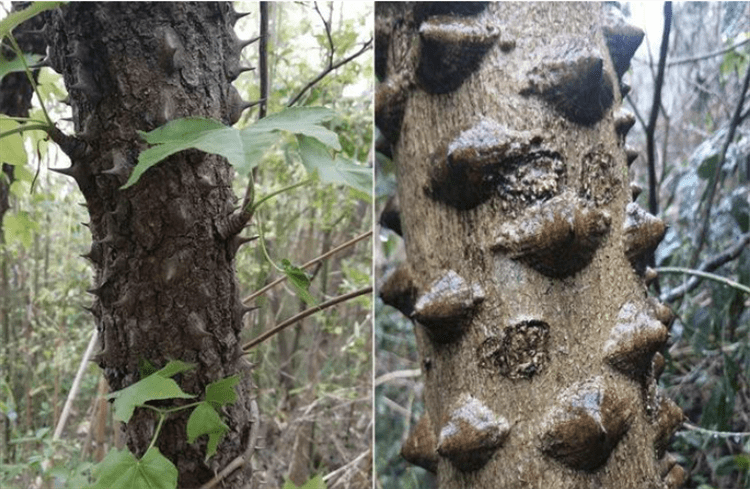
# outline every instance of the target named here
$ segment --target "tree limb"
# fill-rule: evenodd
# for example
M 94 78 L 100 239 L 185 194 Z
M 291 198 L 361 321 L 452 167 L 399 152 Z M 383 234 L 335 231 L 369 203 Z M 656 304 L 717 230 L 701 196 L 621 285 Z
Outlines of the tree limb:
M 293 106 L 302 96 L 307 91 L 325 77 L 328 73 L 349 62 L 356 58 L 371 48 L 373 42 L 373 38 L 371 38 L 363 44 L 361 49 L 350 56 L 328 66 L 317 76 L 311 81 L 295 96 L 291 100 L 287 105 L 289 107 Z
M 654 96 L 648 125 L 646 129 L 648 169 L 649 177 L 649 212 L 654 215 L 658 215 L 658 203 L 656 183 L 655 158 L 655 133 L 659 110 L 661 103 L 661 93 L 664 81 L 665 68 L 671 27 L 672 11 L 672 6 L 671 2 L 665 2 L 664 7 L 664 24 L 660 50 L 660 55 L 654 89 Z
M 710 259 L 702 264 L 697 270 L 703 272 L 710 272 L 718 268 L 724 264 L 738 257 L 742 251 L 750 242 L 750 233 L 746 233 L 741 236 L 739 240 L 728 249 Z M 660 302 L 671 302 L 682 297 L 689 292 L 695 289 L 700 283 L 702 278 L 695 276 L 682 285 L 662 294 L 660 298 Z
M 691 62 L 706 59 L 726 53 L 744 45 L 750 42 L 750 37 L 733 45 L 723 49 L 701 55 L 674 60 L 667 63 L 668 67 Z
M 315 313 L 337 304 L 362 295 L 372 292 L 373 288 L 371 285 L 353 292 L 339 296 L 308 309 L 284 321 L 275 327 L 243 345 L 243 352 L 247 352 L 264 341 L 277 334 L 289 326 Z

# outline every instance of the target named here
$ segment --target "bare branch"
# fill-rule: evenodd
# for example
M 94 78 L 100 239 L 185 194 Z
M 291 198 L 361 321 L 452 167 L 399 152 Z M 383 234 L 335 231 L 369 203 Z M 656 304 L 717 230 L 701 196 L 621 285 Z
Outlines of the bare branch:
M 710 272 L 718 268 L 724 264 L 738 257 L 742 251 L 750 242 L 750 233 L 744 233 L 739 240 L 728 249 L 710 259 L 701 265 L 697 270 L 703 272 Z M 682 285 L 662 294 L 660 298 L 660 302 L 671 302 L 682 297 L 689 292 L 695 289 L 700 283 L 702 279 L 697 277 L 693 277 Z
M 243 345 L 243 351 L 248 352 L 253 348 L 268 339 L 277 334 L 289 326 L 315 313 L 323 310 L 327 308 L 356 297 L 372 292 L 373 288 L 371 285 L 353 292 L 339 296 L 313 307 L 309 308 L 302 312 L 284 321 L 275 327 Z
M 666 65 L 669 67 L 677 65 L 710 58 L 716 56 L 726 53 L 744 45 L 750 42 L 750 37 L 733 45 L 723 49 L 709 53 L 692 57 L 682 58 L 675 60 L 671 61 Z
M 325 69 L 302 89 L 297 95 L 293 97 L 287 105 L 289 107 L 293 106 L 302 96 L 302 95 L 316 84 L 332 71 L 353 60 L 371 48 L 373 43 L 373 38 L 371 38 L 362 45 L 361 49 L 350 56 L 330 65 Z
M 328 252 L 302 265 L 300 268 L 304 269 L 317 263 L 342 250 L 347 248 L 372 235 L 372 229 L 332 249 Z M 261 295 L 271 288 L 286 280 L 286 274 L 278 279 L 255 292 L 242 300 L 242 304 L 246 304 L 255 298 Z

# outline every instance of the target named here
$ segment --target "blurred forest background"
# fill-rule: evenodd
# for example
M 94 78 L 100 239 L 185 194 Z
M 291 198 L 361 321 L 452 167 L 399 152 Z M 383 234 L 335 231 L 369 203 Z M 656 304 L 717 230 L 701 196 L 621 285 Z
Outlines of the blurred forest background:
M 750 5 L 746 2 L 688 2 L 671 4 L 670 30 L 664 60 L 660 55 L 664 22 L 663 3 L 621 3 L 623 13 L 647 33 L 625 78 L 633 86 L 623 105 L 636 115 L 637 122 L 627 139 L 639 156 L 630 168 L 631 176 L 643 189 L 638 203 L 663 219 L 670 228 L 654 259 L 659 279 L 650 285 L 650 294 L 660 297 L 676 314 L 666 354 L 666 370 L 660 380 L 661 388 L 682 407 L 689 420 L 675 436 L 669 449 L 688 473 L 686 489 L 750 489 L 750 295 L 721 282 L 681 272 L 675 274 L 668 267 L 702 271 L 750 286 L 750 95 L 747 88 L 750 59 Z M 376 487 L 391 489 L 436 487 L 433 475 L 407 463 L 398 454 L 407 434 L 422 414 L 422 386 L 412 324 L 399 313 L 376 299 L 376 373 L 375 377 L 376 441 Z M 378 285 L 403 257 L 402 240 L 388 229 L 377 226 L 376 279 Z M 378 214 L 395 190 L 393 162 L 378 153 L 376 194 Z M 665 63 L 664 81 L 657 85 L 658 63 Z M 652 183 L 649 179 L 649 138 L 653 153 Z M 655 92 L 659 90 L 662 100 L 654 107 Z M 654 126 L 649 124 L 653 111 L 658 117 Z
M 2 218 L 0 256 L 0 488 L 28 488 L 41 474 L 44 487 L 82 487 L 74 482 L 120 441 L 104 396 L 108 391 L 97 366 L 89 362 L 62 437 L 56 442 L 51 438 L 95 323 L 85 308 L 91 301 L 85 290 L 91 287 L 92 275 L 88 262 L 80 256 L 89 248 L 91 236 L 83 223 L 88 220 L 79 191 L 72 181 L 47 169 L 70 166 L 64 154 L 43 139 L 42 132 L 28 132 L 24 134 L 27 158 L 14 154 L 12 182 L 4 171 L 5 184 L 10 183 L 9 208 Z M 252 363 L 262 427 L 254 457 L 255 487 L 296 487 L 318 473 L 326 483 L 319 487 L 370 488 L 372 460 L 372 340 L 372 302 L 370 293 L 306 318 L 253 349 L 246 358 Z M 371 168 L 373 74 L 372 37 L 373 6 L 369 3 L 270 3 L 269 76 L 270 80 L 269 115 L 289 105 L 330 107 L 338 115 L 329 128 L 339 133 L 343 156 Z M 266 249 L 275 264 L 286 258 L 298 266 L 372 229 L 371 196 L 342 186 L 314 183 L 278 195 L 260 208 L 245 235 L 256 236 L 262 224 Z M 313 276 L 310 291 L 318 302 L 366 287 L 371 283 L 371 238 L 366 237 L 308 270 Z M 244 341 L 250 340 L 307 307 L 287 284 L 266 290 L 254 303 L 259 309 L 245 316 Z M 255 178 L 256 199 L 306 178 L 291 138 L 267 154 Z M 282 276 L 267 260 L 257 241 L 239 251 L 235 264 L 243 298 Z M 71 133 L 70 108 L 61 102 L 67 96 L 61 77 L 46 67 L 40 71 L 39 84 L 47 108 L 62 130 Z M 259 3 L 236 3 L 235 10 L 250 13 L 235 25 L 239 39 L 252 39 L 259 35 Z M 240 76 L 235 83 L 244 100 L 260 99 L 258 76 L 253 70 Z M 258 66 L 258 43 L 243 50 L 243 65 Z M 256 121 L 257 109 L 246 110 L 237 127 Z M 236 177 L 236 194 L 241 196 L 247 184 L 247 177 Z M 10 2 L 3 2 L 0 19 L 8 14 Z M 42 473 L 42 462 L 52 460 L 52 468 Z M 32 118 L 40 103 L 35 96 Z M 288 477 L 298 485 L 283 486 Z

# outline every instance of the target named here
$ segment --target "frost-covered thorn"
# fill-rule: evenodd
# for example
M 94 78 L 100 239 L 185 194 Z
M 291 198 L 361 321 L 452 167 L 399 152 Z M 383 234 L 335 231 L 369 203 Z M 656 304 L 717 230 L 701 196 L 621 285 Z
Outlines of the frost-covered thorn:
M 618 396 L 616 392 L 604 388 L 599 377 L 569 387 L 559 398 L 549 413 L 541 439 L 540 448 L 543 453 L 574 469 L 592 472 L 603 466 L 616 446 L 628 430 L 634 414 L 630 404 Z
M 419 296 L 410 317 L 424 326 L 433 340 L 439 343 L 444 343 L 452 341 L 459 337 L 472 317 L 477 307 L 485 299 L 485 293 L 479 284 L 470 284 L 453 270 L 449 270 L 430 285 L 427 291 Z
M 584 200 L 569 193 L 564 193 L 547 201 L 530 207 L 517 220 L 508 222 L 500 226 L 492 250 L 507 253 L 510 258 L 522 261 L 541 273 L 551 277 L 560 278 L 575 274 L 588 265 L 610 229 L 611 218 L 607 212 L 590 206 Z
M 654 420 L 657 430 L 654 445 L 658 458 L 661 458 L 665 453 L 671 437 L 674 433 L 682 424 L 685 420 L 685 416 L 681 408 L 669 398 L 661 396 L 657 399 L 658 411 Z
M 379 294 L 384 303 L 397 309 L 403 314 L 408 317 L 413 313 L 418 289 L 410 267 L 407 263 L 401 263 L 386 279 L 380 289 Z
M 626 145 L 625 148 L 626 157 L 627 161 L 627 166 L 630 167 L 634 161 L 638 158 L 639 154 L 638 150 L 630 146 Z
M 430 418 L 428 413 L 424 413 L 417 423 L 415 427 L 406 440 L 401 449 L 401 453 L 402 457 L 412 464 L 417 465 L 433 473 L 437 473 L 437 469 L 439 460 L 437 450 L 437 443 Z
M 612 367 L 634 379 L 643 381 L 650 370 L 654 354 L 663 347 L 668 338 L 668 331 L 666 327 L 647 313 L 648 309 L 645 305 L 638 305 L 629 301 L 623 305 L 618 314 L 616 321 L 604 346 L 605 359 Z
M 651 284 L 658 276 L 658 274 L 655 269 L 654 269 L 650 267 L 646 267 L 643 275 L 644 281 L 647 286 Z
M 510 431 L 510 425 L 506 419 L 496 414 L 482 402 L 470 395 L 464 393 L 451 410 L 448 421 L 442 426 L 438 439 L 437 450 L 440 455 L 447 458 L 461 471 L 471 471 L 478 470 L 486 464 L 495 452 L 506 440 Z
M 400 236 L 402 236 L 401 218 L 400 217 L 401 212 L 398 197 L 398 195 L 392 195 L 387 201 L 385 206 L 380 215 L 379 222 L 380 225 L 391 230 Z
M 611 4 L 605 4 L 605 14 L 602 28 L 602 32 L 606 41 L 608 50 L 612 59 L 617 76 L 620 80 L 630 65 L 631 60 L 642 41 L 645 33 L 639 28 L 627 23 L 619 7 Z
M 636 121 L 635 115 L 631 112 L 623 108 L 621 108 L 616 111 L 614 124 L 617 134 L 624 138 L 628 133 L 634 125 Z
M 407 99 L 410 92 L 414 85 L 412 74 L 410 73 L 401 73 L 387 79 L 377 86 L 375 97 L 375 121 L 377 126 L 385 138 L 393 145 L 397 142 L 400 131 Z
M 635 182 L 631 182 L 630 185 L 631 195 L 632 199 L 630 200 L 635 201 L 642 192 L 642 190 L 643 190 L 641 186 Z
M 623 240 L 625 249 L 625 253 L 628 259 L 636 270 L 641 270 L 646 267 L 641 261 L 656 248 L 663 238 L 666 232 L 667 228 L 664 222 L 656 217 L 648 213 L 635 203 L 628 203 L 626 210 L 626 217 L 624 225 L 624 236 Z

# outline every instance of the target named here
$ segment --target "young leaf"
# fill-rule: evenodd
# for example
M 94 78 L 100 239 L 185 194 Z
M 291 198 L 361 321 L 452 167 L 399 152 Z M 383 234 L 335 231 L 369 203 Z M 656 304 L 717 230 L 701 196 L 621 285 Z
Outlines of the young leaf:
M 317 172 L 323 182 L 344 184 L 368 195 L 372 193 L 372 169 L 364 166 L 357 165 L 352 161 L 339 155 L 335 159 L 331 157 L 330 151 L 324 145 L 309 137 L 298 137 L 300 155 L 303 163 L 309 173 Z
M 4 39 L 13 29 L 25 21 L 46 10 L 55 8 L 65 2 L 33 2 L 29 7 L 23 10 L 11 13 L 4 19 L 0 23 L 0 39 Z
M 121 390 L 112 393 L 107 396 L 108 399 L 115 399 L 114 404 L 114 417 L 119 420 L 124 422 L 128 422 L 132 415 L 136 407 L 143 405 L 148 401 L 175 398 L 181 398 L 186 399 L 193 398 L 196 396 L 185 393 L 174 380 L 164 377 L 157 372 Z
M 30 249 L 33 241 L 33 233 L 39 228 L 38 223 L 30 219 L 28 212 L 24 211 L 18 211 L 14 213 L 6 213 L 2 221 L 2 225 L 4 233 L 4 240 L 8 243 L 16 241 L 20 241 L 26 249 Z
M 236 403 L 237 396 L 234 388 L 239 382 L 239 375 L 234 375 L 229 377 L 219 380 L 210 384 L 206 387 L 206 397 L 205 401 L 217 406 L 221 406 Z
M 139 160 L 127 182 L 122 188 L 126 188 L 136 183 L 145 171 L 176 152 L 192 148 L 226 157 L 239 173 L 246 174 L 256 166 L 267 150 L 281 138 L 281 130 L 315 138 L 324 144 L 340 151 L 340 146 L 337 134 L 318 124 L 332 118 L 334 114 L 331 110 L 319 107 L 289 108 L 265 118 L 241 130 L 226 126 L 217 121 L 195 117 L 174 120 L 155 130 L 141 135 L 152 147 L 139 154 Z
M 206 460 L 215 454 L 219 442 L 221 438 L 229 429 L 227 425 L 223 423 L 217 411 L 207 402 L 202 402 L 192 412 L 187 424 L 188 443 L 193 443 L 197 437 L 204 435 L 209 436 L 206 452 Z
M 93 474 L 97 479 L 96 483 L 86 489 L 175 489 L 177 485 L 178 470 L 167 458 L 162 455 L 156 447 L 152 447 L 146 452 L 141 460 L 137 460 L 128 450 L 119 451 L 113 448 L 102 461 L 93 470 Z
M 283 259 L 281 262 L 282 268 L 290 283 L 296 291 L 298 296 L 307 304 L 315 304 L 315 300 L 309 292 L 310 281 L 305 272 L 300 268 L 291 264 L 291 262 L 287 259 Z
M 27 155 L 24 146 L 23 136 L 19 133 L 15 133 L 2 137 L 2 156 L 3 162 L 12 165 L 24 165 L 27 161 Z M 16 129 L 21 125 L 17 122 L 4 116 L 0 116 L 0 134 Z
M 156 372 L 158 374 L 166 378 L 172 377 L 175 375 L 195 368 L 195 365 L 178 360 L 173 360 L 169 362 L 163 368 Z
M 0 59 L 0 81 L 8 74 L 14 72 L 20 72 L 25 71 L 25 67 L 23 60 L 25 60 L 27 65 L 33 65 L 40 61 L 43 57 L 41 55 L 31 54 L 24 54 L 23 59 L 19 57 L 14 58 L 12 61 L 7 61 L 1 58 Z

